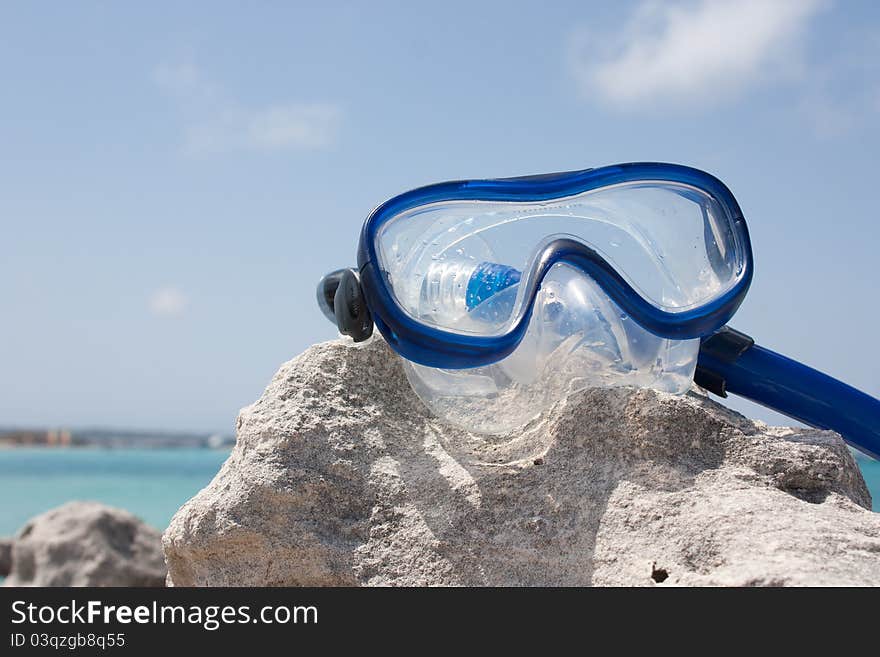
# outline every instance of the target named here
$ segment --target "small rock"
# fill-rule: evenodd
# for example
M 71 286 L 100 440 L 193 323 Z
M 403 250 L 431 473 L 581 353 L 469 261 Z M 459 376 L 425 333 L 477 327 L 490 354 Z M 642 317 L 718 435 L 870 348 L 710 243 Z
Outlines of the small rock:
M 12 544 L 11 572 L 3 585 L 9 586 L 164 586 L 166 571 L 162 554 L 160 533 L 130 513 L 98 503 L 74 501 L 53 509 L 30 520 L 16 535 Z

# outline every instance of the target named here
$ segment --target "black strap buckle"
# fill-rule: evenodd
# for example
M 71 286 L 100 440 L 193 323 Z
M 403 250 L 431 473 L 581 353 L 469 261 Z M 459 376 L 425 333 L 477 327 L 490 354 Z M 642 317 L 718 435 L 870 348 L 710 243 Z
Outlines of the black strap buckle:
M 703 339 L 700 348 L 700 356 L 705 355 L 725 363 L 732 363 L 755 344 L 754 339 L 747 335 L 728 326 L 724 326 L 715 333 Z M 694 376 L 694 382 L 701 387 L 721 397 L 727 397 L 726 388 L 726 381 L 722 375 L 698 361 Z

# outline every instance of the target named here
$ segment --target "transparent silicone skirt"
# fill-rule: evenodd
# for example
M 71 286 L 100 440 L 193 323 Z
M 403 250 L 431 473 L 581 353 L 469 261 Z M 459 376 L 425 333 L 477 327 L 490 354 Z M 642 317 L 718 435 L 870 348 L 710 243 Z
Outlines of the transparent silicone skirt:
M 362 250 L 362 270 L 373 276 L 393 311 L 376 317 L 376 324 L 393 345 L 410 326 L 422 334 L 420 344 L 440 345 L 432 352 L 412 352 L 403 363 L 415 393 L 436 413 L 451 423 L 476 431 L 494 433 L 514 429 L 573 392 L 594 386 L 634 385 L 681 393 L 690 388 L 699 349 L 699 337 L 721 326 L 737 307 L 751 274 L 748 237 L 736 204 L 681 175 L 665 179 L 638 178 L 549 195 L 484 194 L 492 198 L 462 198 L 467 192 L 402 204 L 401 210 L 386 213 L 364 229 L 369 248 Z M 498 358 L 469 363 L 467 356 L 441 358 L 442 346 L 455 345 L 461 350 L 498 342 Z M 381 305 L 382 295 L 373 289 L 371 306 Z
M 523 425 L 551 405 L 579 390 L 595 387 L 625 385 L 656 388 L 674 393 L 683 393 L 690 388 L 701 340 L 671 340 L 652 335 L 622 312 L 593 281 L 576 268 L 558 263 L 546 275 L 535 300 L 525 336 L 512 353 L 496 363 L 473 368 L 447 369 L 426 366 L 404 359 L 403 365 L 412 388 L 432 411 L 450 423 L 475 432 L 502 433 Z M 502 297 L 513 297 L 517 292 L 510 286 L 482 304 L 511 306 Z

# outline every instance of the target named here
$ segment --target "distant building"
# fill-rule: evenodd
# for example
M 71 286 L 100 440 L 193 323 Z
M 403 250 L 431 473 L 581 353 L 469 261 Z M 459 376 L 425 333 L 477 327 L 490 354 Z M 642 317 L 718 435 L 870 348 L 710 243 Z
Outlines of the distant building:
M 206 443 L 207 447 L 214 449 L 218 449 L 232 447 L 234 446 L 236 441 L 235 436 L 219 434 L 213 434 L 207 438 Z
M 9 446 L 40 446 L 67 447 L 73 445 L 73 440 L 72 433 L 66 429 L 53 429 L 51 430 L 10 430 L 0 431 L 0 445 Z
M 72 440 L 71 431 L 64 429 L 58 430 L 51 430 L 47 432 L 47 445 L 52 446 L 62 446 L 66 447 L 72 445 Z

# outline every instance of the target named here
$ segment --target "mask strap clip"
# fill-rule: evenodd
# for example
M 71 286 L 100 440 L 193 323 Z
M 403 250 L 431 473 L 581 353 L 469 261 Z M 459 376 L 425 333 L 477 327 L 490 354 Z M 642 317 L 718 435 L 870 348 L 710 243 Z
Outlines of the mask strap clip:
M 323 303 L 326 307 L 325 313 L 330 318 L 330 311 L 341 334 L 351 337 L 355 342 L 361 342 L 369 338 L 373 331 L 373 320 L 365 299 L 359 276 L 355 269 L 344 269 L 336 271 L 324 278 L 319 286 L 319 300 L 323 298 Z
M 738 358 L 755 344 L 754 338 L 728 326 L 725 326 L 703 340 L 700 347 L 701 356 L 706 355 L 727 364 L 733 364 Z M 723 398 L 727 398 L 727 380 L 723 375 L 707 366 L 698 363 L 694 376 L 694 382 L 699 386 Z

